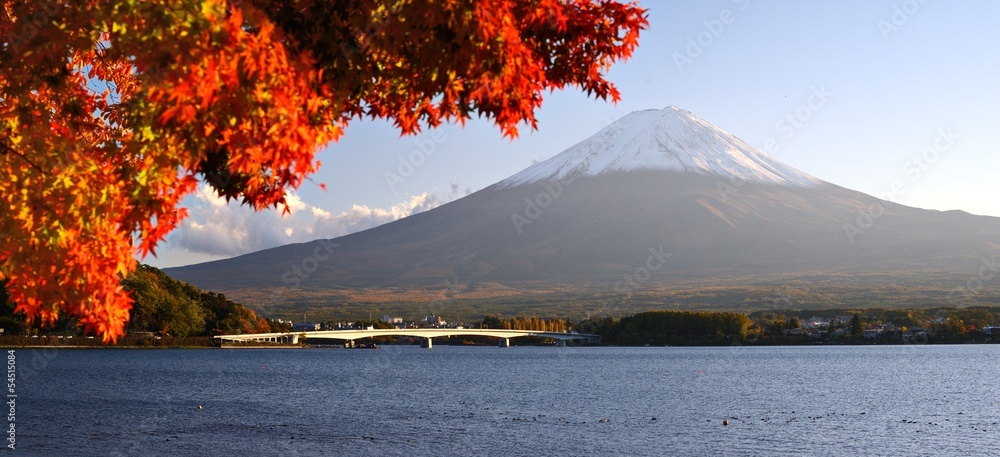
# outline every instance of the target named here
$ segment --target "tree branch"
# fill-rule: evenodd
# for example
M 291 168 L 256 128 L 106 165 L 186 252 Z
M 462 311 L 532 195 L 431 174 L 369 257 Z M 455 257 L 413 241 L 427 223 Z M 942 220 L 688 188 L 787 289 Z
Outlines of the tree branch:
M 31 160 L 24 155 L 10 147 L 10 146 L 3 142 L 0 142 L 0 148 L 2 148 L 2 154 L 12 153 L 22 159 L 38 171 L 43 174 L 47 174 L 43 169 Z

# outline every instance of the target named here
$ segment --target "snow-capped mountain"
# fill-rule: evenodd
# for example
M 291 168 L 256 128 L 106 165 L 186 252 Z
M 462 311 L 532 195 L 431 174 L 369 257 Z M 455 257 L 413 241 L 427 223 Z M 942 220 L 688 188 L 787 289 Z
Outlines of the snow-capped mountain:
M 671 106 L 661 110 L 648 110 L 632 112 L 593 135 L 550 159 L 532 166 L 501 182 L 502 187 L 560 179 L 570 176 L 594 176 L 611 172 L 625 172 L 643 170 L 679 171 L 718 176 L 736 181 L 809 187 L 818 184 L 820 180 L 775 160 L 731 134 L 685 110 Z
M 309 290 L 309 300 L 336 301 L 338 288 L 404 288 L 446 283 L 487 283 L 522 292 L 570 285 L 613 290 L 615 283 L 638 272 L 647 274 L 644 284 L 668 284 L 677 278 L 696 278 L 708 286 L 735 276 L 814 274 L 841 277 L 889 272 L 917 274 L 938 273 L 968 277 L 985 253 L 995 253 L 1000 243 L 1000 218 L 974 216 L 957 211 L 930 211 L 893 204 L 813 178 L 758 151 L 732 135 L 681 109 L 671 108 L 632 113 L 576 145 L 497 184 L 443 206 L 375 228 L 335 239 L 284 246 L 221 261 L 168 269 L 170 275 L 206 289 L 223 292 L 287 290 L 301 285 Z

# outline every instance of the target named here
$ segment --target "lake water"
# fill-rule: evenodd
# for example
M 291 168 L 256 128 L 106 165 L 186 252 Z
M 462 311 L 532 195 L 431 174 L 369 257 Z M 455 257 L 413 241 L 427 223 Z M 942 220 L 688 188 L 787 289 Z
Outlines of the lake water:
M 387 346 L 377 350 L 311 349 L 97 350 L 74 349 L 42 350 L 18 349 L 17 449 L 27 455 L 378 455 L 1000 455 L 1000 345 L 938 346 L 744 347 L 727 348 L 451 347 L 439 343 L 432 349 Z

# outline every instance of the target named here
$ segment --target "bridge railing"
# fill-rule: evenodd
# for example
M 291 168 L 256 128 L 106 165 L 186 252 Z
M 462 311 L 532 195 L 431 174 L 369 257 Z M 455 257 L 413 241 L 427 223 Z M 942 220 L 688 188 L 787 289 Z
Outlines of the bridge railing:
M 559 340 L 577 340 L 600 341 L 601 337 L 597 335 L 566 332 L 549 332 L 533 330 L 477 329 L 428 328 L 411 329 L 334 330 L 322 331 L 291 332 L 260 334 L 222 335 L 214 337 L 222 341 L 259 341 L 278 342 L 289 339 L 297 341 L 300 337 L 311 338 L 334 339 L 349 341 L 371 337 L 386 336 L 406 336 L 432 339 L 431 338 L 451 336 L 482 336 L 495 338 L 506 339 L 534 336 Z

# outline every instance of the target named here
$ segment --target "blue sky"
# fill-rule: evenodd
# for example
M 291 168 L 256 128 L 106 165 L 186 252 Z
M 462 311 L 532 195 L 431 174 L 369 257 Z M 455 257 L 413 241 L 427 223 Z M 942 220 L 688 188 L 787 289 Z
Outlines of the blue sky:
M 828 2 L 719 0 L 711 1 L 642 1 L 651 21 L 632 60 L 615 66 L 608 75 L 623 94 L 617 106 L 570 90 L 545 95 L 537 132 L 524 131 L 516 141 L 505 140 L 491 122 L 480 120 L 401 138 L 389 123 L 366 120 L 353 123 L 342 140 L 317 154 L 323 168 L 292 196 L 293 215 L 281 217 L 275 211 L 259 213 L 215 200 L 207 189 L 186 200 L 192 216 L 158 250 L 159 256 L 142 260 L 160 268 L 229 257 L 287 243 L 340 236 L 430 208 L 488 186 L 561 151 L 631 111 L 676 105 L 717 125 L 780 160 L 824 180 L 911 206 L 940 210 L 959 209 L 976 214 L 1000 216 L 1000 125 L 1000 29 L 993 23 L 1000 14 L 1000 3 L 988 1 L 879 0 Z

